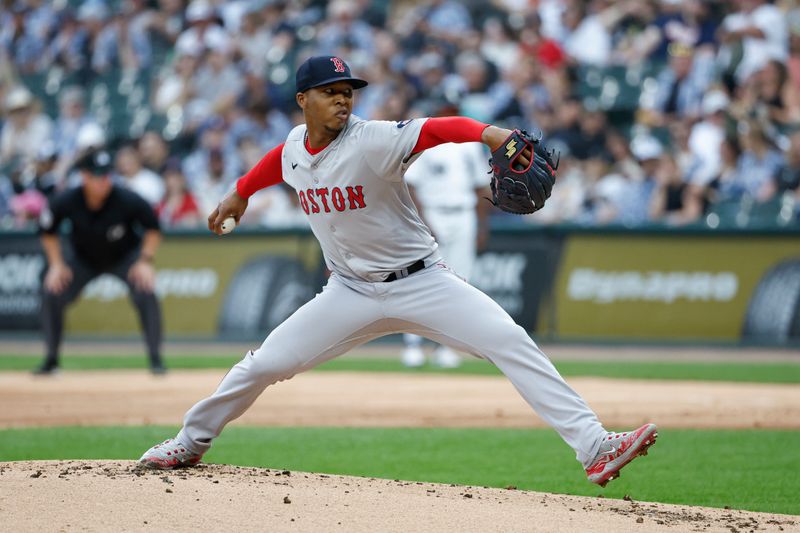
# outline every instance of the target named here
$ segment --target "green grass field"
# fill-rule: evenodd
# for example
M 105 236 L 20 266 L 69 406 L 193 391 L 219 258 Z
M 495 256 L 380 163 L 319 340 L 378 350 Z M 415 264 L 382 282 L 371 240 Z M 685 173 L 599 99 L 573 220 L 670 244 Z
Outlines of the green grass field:
M 564 376 L 591 376 L 633 379 L 656 379 L 780 383 L 800 383 L 800 363 L 707 362 L 619 361 L 556 361 L 556 366 Z M 454 370 L 443 370 L 429 365 L 417 370 L 406 370 L 397 359 L 341 358 L 329 362 L 319 367 L 316 371 L 420 372 L 477 375 L 500 375 L 498 368 L 484 361 L 469 359 L 459 368 Z M 100 356 L 72 356 L 68 354 L 62 358 L 64 370 L 128 369 L 145 368 L 147 363 L 142 355 Z M 178 369 L 199 369 L 210 368 L 227 369 L 238 361 L 239 357 L 179 355 L 166 358 L 167 367 Z M 28 371 L 40 363 L 38 358 L 21 355 L 0 355 L 0 371 Z
M 800 463 L 800 432 L 778 431 L 711 431 L 663 430 L 649 455 L 636 460 L 623 471 L 623 476 L 604 489 L 589 484 L 570 450 L 552 430 L 468 429 L 235 428 L 228 428 L 205 458 L 206 462 L 397 479 L 502 487 L 513 485 L 520 489 L 615 498 L 628 495 L 635 500 L 711 506 L 800 515 L 800 479 L 797 468 Z M 150 445 L 176 433 L 175 427 L 69 427 L 0 430 L 0 461 L 39 459 L 137 459 Z

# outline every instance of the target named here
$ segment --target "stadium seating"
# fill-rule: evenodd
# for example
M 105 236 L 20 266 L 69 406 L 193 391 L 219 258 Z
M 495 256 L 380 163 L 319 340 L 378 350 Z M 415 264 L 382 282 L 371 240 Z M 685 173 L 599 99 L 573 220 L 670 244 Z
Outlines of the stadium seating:
M 578 88 L 578 94 L 582 99 L 587 108 L 600 109 L 606 111 L 627 111 L 632 112 L 640 107 L 640 99 L 644 91 L 655 86 L 655 77 L 663 66 L 656 63 L 643 63 L 638 65 L 601 67 L 587 65 L 579 67 L 577 72 Z

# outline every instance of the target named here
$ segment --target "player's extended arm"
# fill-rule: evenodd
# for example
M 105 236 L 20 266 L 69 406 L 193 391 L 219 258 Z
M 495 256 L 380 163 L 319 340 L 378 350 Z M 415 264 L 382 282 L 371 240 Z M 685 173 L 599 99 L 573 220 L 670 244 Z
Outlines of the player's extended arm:
M 481 142 L 487 145 L 491 151 L 495 150 L 511 135 L 513 131 L 483 123 L 470 118 L 457 116 L 455 117 L 441 117 L 429 118 L 422 126 L 418 140 L 411 154 L 415 154 L 441 144 L 448 143 Z M 526 148 L 518 160 L 523 166 L 527 167 L 531 157 L 530 150 Z
M 271 150 L 249 171 L 237 181 L 235 190 L 226 196 L 208 217 L 208 229 L 219 235 L 222 234 L 221 224 L 226 218 L 233 217 L 238 224 L 247 207 L 249 197 L 257 191 L 283 181 L 282 174 L 281 160 L 284 143 Z

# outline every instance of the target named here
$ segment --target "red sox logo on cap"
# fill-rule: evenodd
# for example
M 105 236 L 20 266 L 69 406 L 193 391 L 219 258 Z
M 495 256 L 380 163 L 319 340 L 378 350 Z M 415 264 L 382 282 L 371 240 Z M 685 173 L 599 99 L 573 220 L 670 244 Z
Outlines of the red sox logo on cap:
M 329 59 L 333 62 L 335 68 L 334 71 L 338 73 L 344 73 L 345 71 L 345 65 L 343 61 L 339 58 L 337 57 L 333 57 Z
M 296 84 L 297 92 L 304 92 L 310 89 L 332 83 L 343 81 L 349 82 L 354 89 L 359 89 L 369 85 L 366 81 L 352 76 L 349 67 L 343 60 L 335 56 L 326 55 L 310 57 L 299 66 L 296 73 Z M 330 69 L 332 64 L 333 70 Z

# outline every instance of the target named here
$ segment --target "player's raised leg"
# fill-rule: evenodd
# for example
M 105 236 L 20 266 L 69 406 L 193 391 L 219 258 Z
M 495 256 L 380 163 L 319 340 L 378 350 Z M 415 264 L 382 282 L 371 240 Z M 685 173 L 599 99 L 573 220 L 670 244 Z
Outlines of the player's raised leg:
M 393 284 L 391 302 L 398 304 L 389 311 L 398 318 L 417 323 L 429 330 L 424 335 L 491 361 L 508 377 L 515 387 L 541 418 L 555 429 L 567 444 L 571 446 L 593 482 L 603 484 L 618 474 L 619 469 L 646 449 L 655 439 L 655 426 L 648 425 L 626 434 L 609 434 L 580 395 L 569 386 L 550 361 L 529 336 L 497 303 L 447 270 L 434 267 Z
M 333 276 L 322 292 L 292 315 L 269 335 L 259 349 L 250 352 L 226 374 L 213 394 L 193 406 L 185 415 L 183 427 L 177 436 L 148 450 L 139 461 L 146 466 L 156 468 L 170 468 L 195 464 L 210 447 L 212 440 L 220 434 L 226 424 L 243 414 L 263 391 L 268 386 L 292 377 L 373 338 L 381 335 L 382 310 L 376 301 L 345 286 Z

